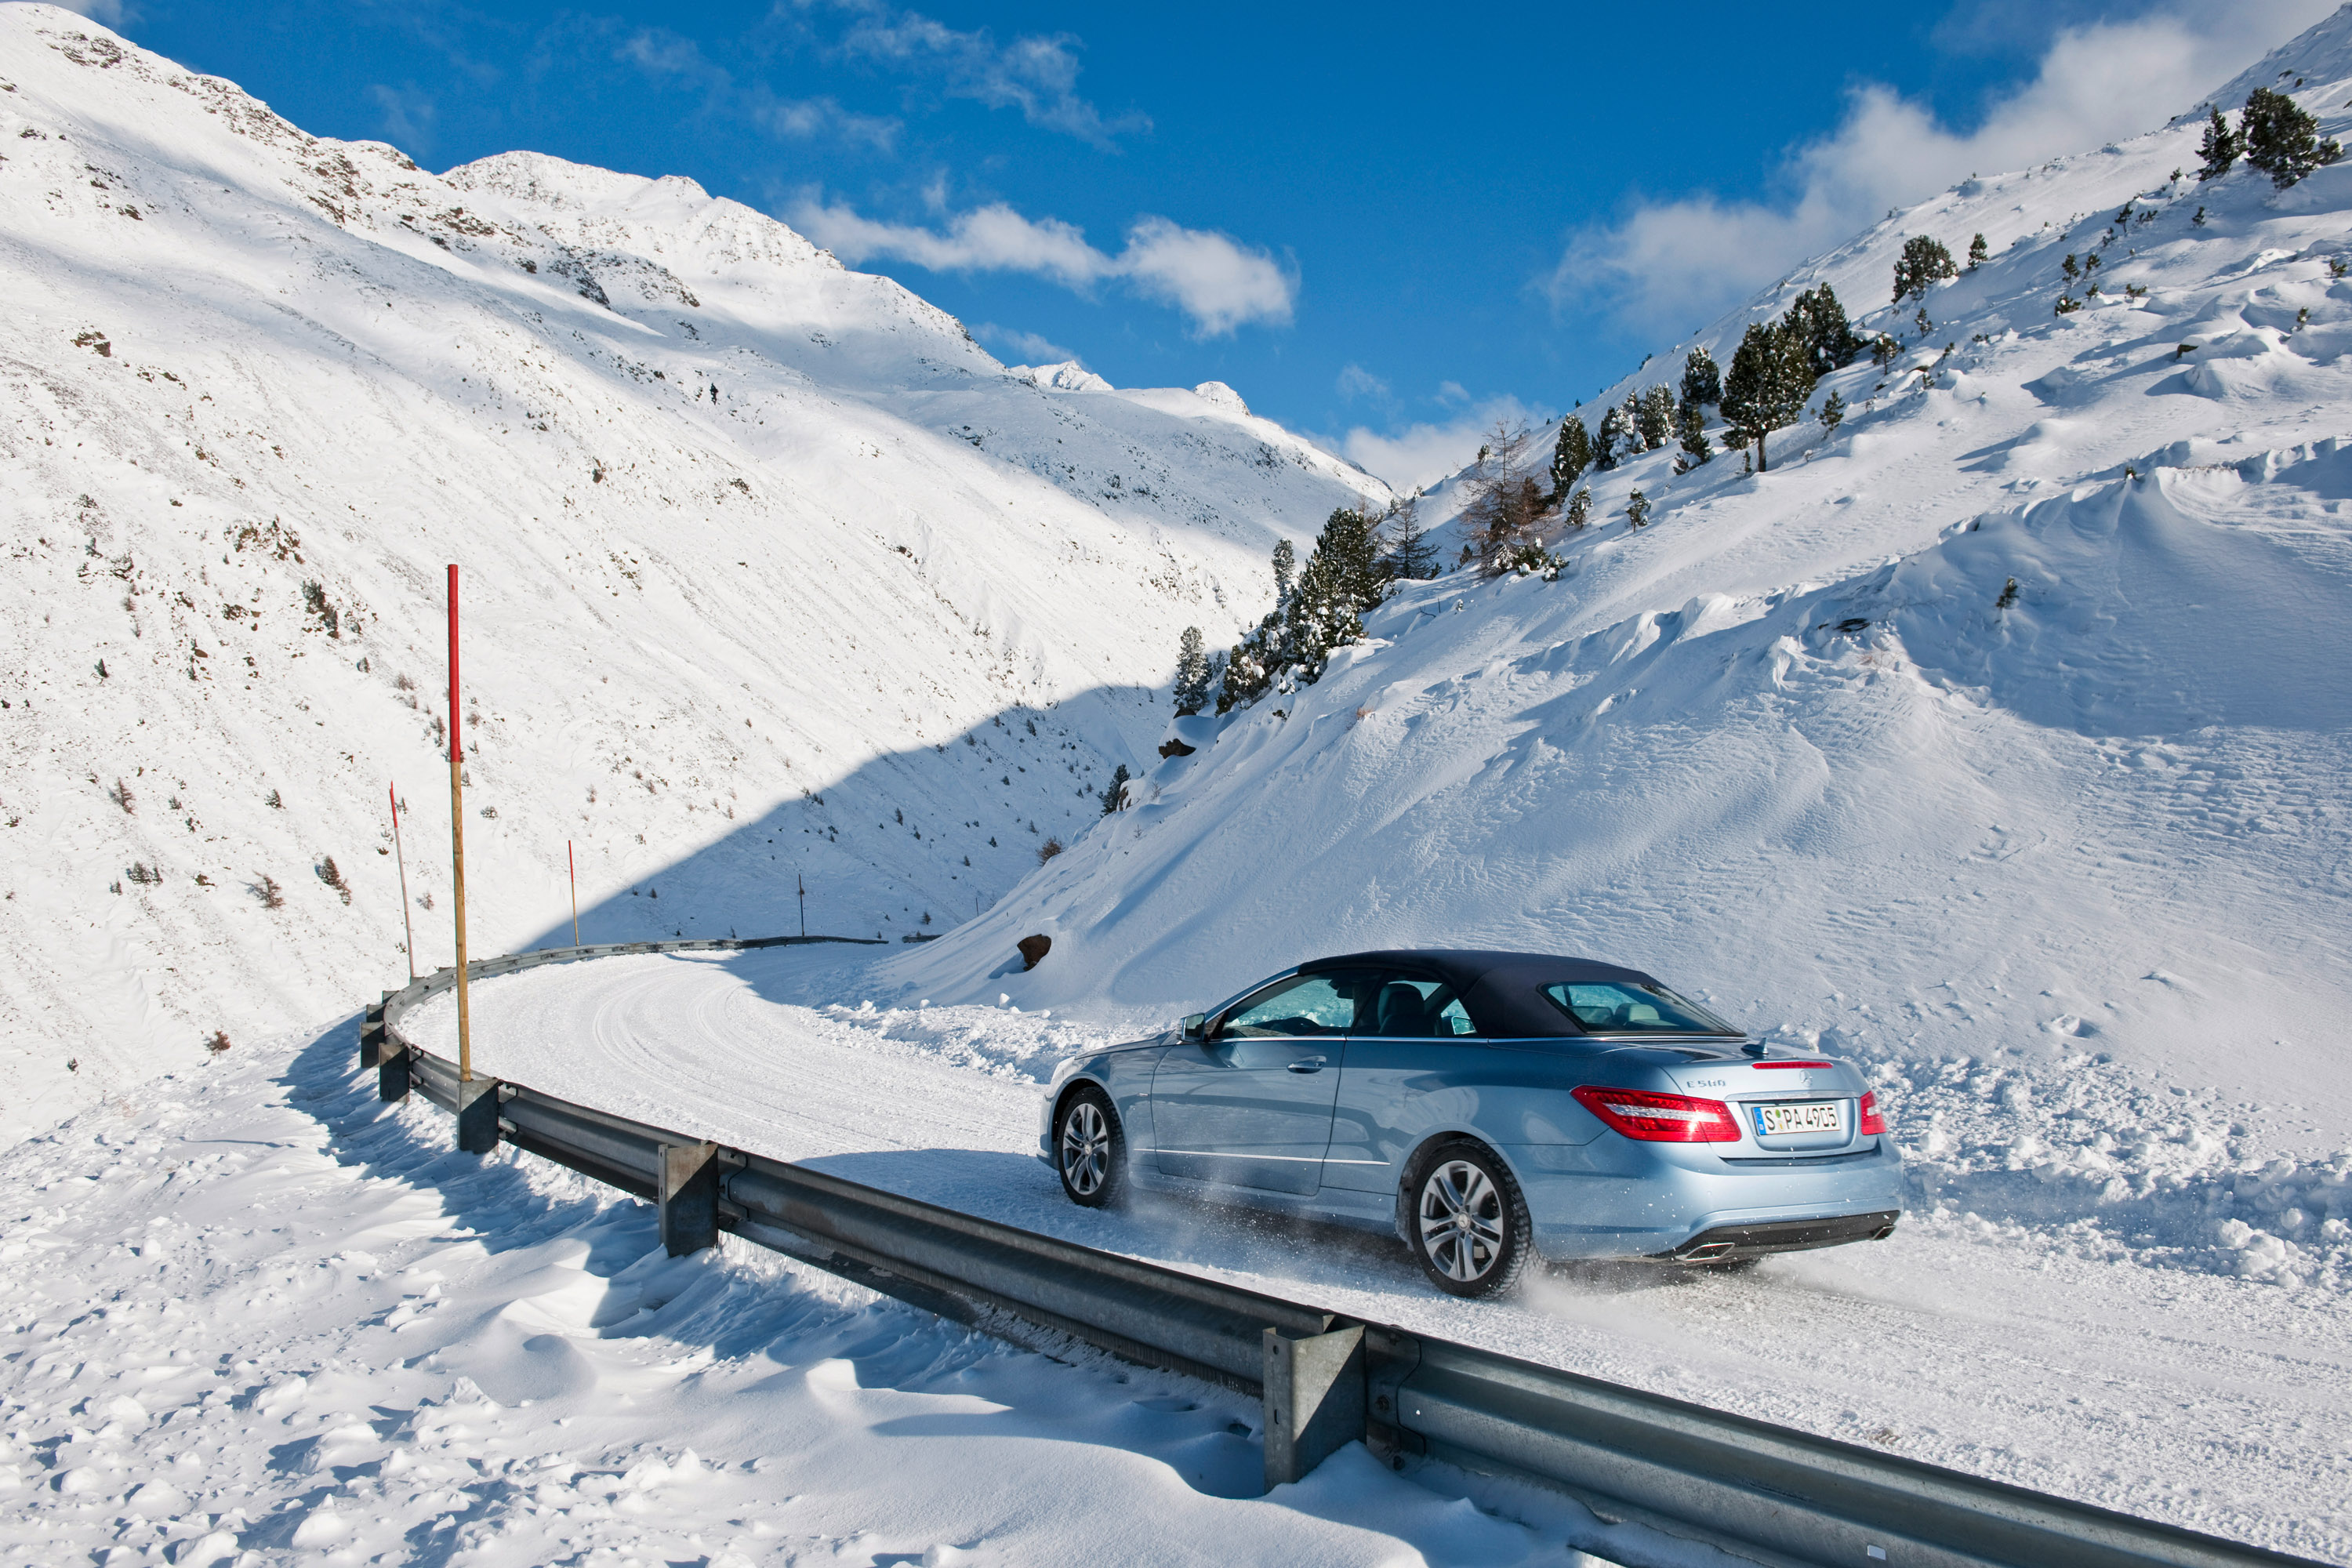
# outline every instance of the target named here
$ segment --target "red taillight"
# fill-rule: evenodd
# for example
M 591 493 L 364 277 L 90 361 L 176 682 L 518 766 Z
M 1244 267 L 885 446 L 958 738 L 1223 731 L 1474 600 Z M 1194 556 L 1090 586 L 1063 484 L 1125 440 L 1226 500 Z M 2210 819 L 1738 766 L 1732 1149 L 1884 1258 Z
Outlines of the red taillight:
M 1727 1106 L 1719 1101 L 1664 1093 L 1584 1086 L 1572 1090 L 1573 1098 L 1612 1130 L 1628 1138 L 1646 1142 L 1738 1142 L 1741 1135 Z
M 1874 1092 L 1866 1091 L 1862 1097 L 1858 1110 L 1859 1131 L 1863 1136 L 1885 1136 L 1888 1131 L 1885 1122 L 1875 1103 Z

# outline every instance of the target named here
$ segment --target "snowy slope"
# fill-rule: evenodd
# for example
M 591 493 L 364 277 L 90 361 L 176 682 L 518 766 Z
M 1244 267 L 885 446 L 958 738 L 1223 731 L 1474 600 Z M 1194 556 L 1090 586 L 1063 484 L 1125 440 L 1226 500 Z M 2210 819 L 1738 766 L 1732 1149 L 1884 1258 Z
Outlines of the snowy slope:
M 648 180 L 514 153 L 434 176 L 387 146 L 311 138 L 225 81 L 194 76 L 53 6 L 0 5 L 0 257 L 11 290 L 0 328 L 0 535 L 8 557 L 0 667 L 0 936 L 17 958 L 0 977 L 1 1130 L 41 1125 L 94 1093 L 196 1058 L 215 1029 L 236 1042 L 331 1011 L 405 974 L 386 783 L 408 802 L 408 881 L 424 965 L 448 958 L 442 568 L 465 566 L 472 939 L 478 953 L 569 934 L 565 841 L 575 843 L 588 937 L 792 927 L 803 876 L 813 929 L 895 934 L 969 916 L 1031 868 L 1043 837 L 1083 824 L 1111 766 L 1142 760 L 1158 730 L 1149 701 L 1188 622 L 1229 629 L 1263 612 L 1269 544 L 1383 487 L 1223 396 L 1059 392 L 1006 373 L 949 317 L 887 279 L 851 272 L 773 220 L 677 178 Z M 320 880 L 331 857 L 350 897 Z
M 1748 1025 L 1857 1056 L 1903 1100 L 1924 1204 L 1944 1178 L 2011 1172 L 2126 1248 L 2148 1229 L 2141 1205 L 2194 1178 L 2198 1243 L 2235 1250 L 2246 1273 L 2344 1288 L 2352 1094 L 2337 1037 L 2352 994 L 2352 836 L 2343 796 L 2352 731 L 2342 672 L 2352 651 L 2352 162 L 2281 193 L 2247 167 L 2200 188 L 2190 121 L 2129 142 L 1961 184 L 1825 257 L 1706 334 L 1718 346 L 1819 279 L 1858 309 L 1882 301 L 1904 236 L 1935 233 L 1958 255 L 1981 230 L 1994 259 L 1929 293 L 1927 335 L 1886 310 L 1860 324 L 1904 333 L 1906 361 L 1886 372 L 1865 361 L 1829 379 L 1854 410 L 1832 438 L 1815 423 L 1774 434 L 1770 473 L 1743 476 L 1737 453 L 1677 479 L 1662 450 L 1595 479 L 1599 526 L 1563 542 L 1559 580 L 1444 577 L 1391 600 L 1323 682 L 1207 727 L 1215 743 L 1151 773 L 1138 807 L 1108 820 L 990 914 L 877 974 L 877 996 L 1045 1005 L 1140 1025 L 1208 1004 L 1286 963 L 1348 948 L 1430 942 L 1580 952 L 1655 969 Z M 2344 71 L 2347 11 L 2273 59 L 2331 135 L 2352 135 Z M 2060 258 L 2103 247 L 2103 294 L 2059 317 Z M 1034 974 L 998 973 L 1015 937 L 1051 933 L 1055 952 Z M 1622 500 L 1636 486 L 1659 504 L 1648 529 L 1628 532 Z

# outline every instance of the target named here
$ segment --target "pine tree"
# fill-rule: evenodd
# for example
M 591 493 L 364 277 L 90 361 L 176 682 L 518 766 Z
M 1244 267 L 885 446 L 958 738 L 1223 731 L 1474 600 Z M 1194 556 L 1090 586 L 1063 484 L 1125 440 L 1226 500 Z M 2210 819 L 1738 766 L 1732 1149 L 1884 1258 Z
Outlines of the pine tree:
M 1769 433 L 1796 421 L 1816 381 L 1801 325 L 1785 319 L 1772 323 L 1749 323 L 1726 378 L 1723 411 L 1739 442 L 1754 444 L 1757 471 L 1768 469 L 1765 438 Z
M 1712 446 L 1706 433 L 1704 414 L 1700 404 L 1685 399 L 1680 406 L 1677 426 L 1681 456 L 1677 458 L 1676 472 L 1685 472 L 1710 460 L 1714 454 Z
M 1722 386 L 1719 367 L 1704 347 L 1694 347 L 1686 356 L 1680 389 L 1680 402 L 1686 408 L 1693 405 L 1708 406 L 1720 405 L 1722 398 Z
M 1122 763 L 1118 765 L 1108 784 L 1100 796 L 1102 815 L 1108 816 L 1122 808 L 1125 787 L 1131 778 L 1128 767 Z
M 1967 269 L 1972 271 L 1989 259 L 1989 247 L 1985 236 L 1980 232 L 1973 237 L 1968 251 L 1967 261 Z
M 1958 268 L 1948 248 L 1939 241 L 1925 235 L 1908 237 L 1894 268 L 1894 300 L 1899 304 L 1907 298 L 1922 298 L 1935 282 L 1958 276 Z
M 2061 269 L 2063 275 L 2070 285 L 2078 279 L 2081 274 L 2081 268 L 2076 256 L 2073 253 L 2068 253 L 2063 258 Z
M 1174 688 L 1175 711 L 1180 716 L 1197 715 L 1208 701 L 1212 669 L 1204 650 L 1202 634 L 1198 626 L 1187 626 L 1181 636 Z
M 2319 142 L 2317 120 L 2299 107 L 2289 95 L 2257 87 L 2250 96 L 2241 117 L 2242 148 L 2248 163 L 2270 175 L 2275 188 L 2287 189 L 2318 168 L 2338 161 L 2343 152 L 2336 141 Z
M 1647 525 L 1652 504 L 1641 489 L 1635 488 L 1630 493 L 1625 506 L 1629 529 L 1638 530 Z
M 1604 413 L 1592 443 L 1592 467 L 1597 471 L 1609 471 L 1618 466 L 1620 445 L 1625 441 L 1630 434 L 1626 428 L 1620 408 L 1612 407 Z
M 1424 580 L 1437 575 L 1439 569 L 1438 553 L 1416 521 L 1420 495 L 1417 490 L 1413 495 L 1391 503 L 1383 517 L 1379 535 L 1385 544 L 1378 566 L 1388 580 Z
M 1663 384 L 1651 388 L 1642 395 L 1637 413 L 1637 426 L 1645 450 L 1656 450 L 1665 447 L 1675 431 L 1675 404 L 1673 391 Z
M 1827 374 L 1852 363 L 1863 353 L 1864 345 L 1852 329 L 1851 324 L 1831 285 L 1824 283 L 1798 296 L 1786 318 L 1802 336 L 1812 370 L 1816 375 Z
M 1820 417 L 1825 432 L 1833 434 L 1843 422 L 1846 409 L 1845 402 L 1838 393 L 1833 390 L 1823 404 Z
M 1297 562 L 1295 547 L 1287 538 L 1277 541 L 1272 552 L 1272 567 L 1276 581 L 1277 610 L 1288 598 L 1292 591 Z
M 1387 590 L 1380 572 L 1374 524 L 1359 510 L 1340 508 L 1330 514 L 1285 607 L 1284 661 L 1296 671 L 1301 685 L 1319 680 L 1332 652 L 1362 637 L 1361 612 L 1377 605 Z M 1533 480 L 1520 482 L 1533 491 Z
M 1578 490 L 1570 501 L 1565 513 L 1565 523 L 1570 530 L 1580 531 L 1589 525 L 1591 518 L 1591 494 L 1589 489 Z
M 2216 105 L 2209 108 L 2210 119 L 2200 149 L 2201 163 L 2197 177 L 2201 184 L 2224 176 L 2233 165 L 2242 150 L 2241 139 L 2231 128 L 2221 110 Z
M 1549 472 L 1552 482 L 1552 503 L 1558 505 L 1594 460 L 1593 444 L 1580 418 L 1571 415 L 1561 422 Z

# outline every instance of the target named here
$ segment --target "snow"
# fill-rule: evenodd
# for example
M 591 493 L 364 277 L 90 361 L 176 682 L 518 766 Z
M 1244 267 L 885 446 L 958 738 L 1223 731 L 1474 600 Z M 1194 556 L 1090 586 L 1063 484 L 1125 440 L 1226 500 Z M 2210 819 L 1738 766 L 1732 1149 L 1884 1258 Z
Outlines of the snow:
M 510 1149 L 486 1160 L 450 1152 L 448 1119 L 421 1101 L 384 1108 L 354 1068 L 348 1019 L 322 1034 L 289 1037 L 97 1107 L 0 1155 L 0 1184 L 11 1194 L 0 1281 L 0 1533 L 14 1561 L 253 1565 L 297 1561 L 639 1562 L 984 1564 L 1118 1562 L 1447 1564 L 1597 1563 L 1580 1545 L 1674 1566 L 1722 1560 L 1634 1526 L 1604 1526 L 1568 1500 L 1428 1466 L 1397 1477 L 1356 1447 L 1262 1500 L 1256 1404 L 1220 1389 L 1124 1365 L 1060 1341 L 1019 1350 L 742 1243 L 674 1260 L 659 1247 L 651 1208 Z
M 513 153 L 434 175 L 388 146 L 312 138 L 226 82 L 193 75 L 62 9 L 0 7 L 0 248 L 12 295 L 0 331 L 0 535 L 8 559 L 0 667 L 0 934 L 23 961 L 0 977 L 0 1131 L 18 1135 L 168 1066 L 193 1066 L 216 1029 L 240 1044 L 346 1007 L 354 989 L 406 973 L 386 784 L 407 803 L 408 876 L 423 967 L 446 961 L 444 565 L 464 567 L 473 946 L 478 954 L 570 939 L 569 843 L 589 940 L 782 927 L 778 894 L 805 879 L 814 929 L 892 937 L 968 916 L 1017 881 L 1044 836 L 1081 826 L 1114 765 L 1142 761 L 1182 626 L 1226 636 L 1264 611 L 1267 550 L 1385 487 L 1239 405 L 1183 390 L 1069 396 L 1006 373 L 949 317 L 887 279 L 852 272 L 778 222 L 698 188 Z M 320 879 L 331 857 L 350 898 Z

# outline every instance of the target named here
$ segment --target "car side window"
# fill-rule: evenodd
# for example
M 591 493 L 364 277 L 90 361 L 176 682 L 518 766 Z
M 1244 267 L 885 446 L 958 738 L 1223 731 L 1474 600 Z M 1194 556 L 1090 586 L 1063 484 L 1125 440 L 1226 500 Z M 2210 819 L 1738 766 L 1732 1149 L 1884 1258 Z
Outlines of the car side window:
M 1448 1039 L 1471 1035 L 1475 1026 L 1452 985 L 1419 976 L 1391 973 L 1381 976 L 1370 991 L 1369 1004 L 1360 1010 L 1360 1021 L 1355 1030 L 1358 1035 L 1385 1037 Z
M 1220 1038 L 1340 1035 L 1349 1030 L 1355 1016 L 1357 985 L 1352 975 L 1316 974 L 1281 982 L 1244 1001 L 1224 1018 L 1217 1032 Z

